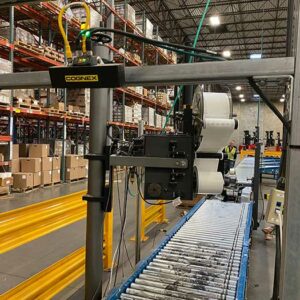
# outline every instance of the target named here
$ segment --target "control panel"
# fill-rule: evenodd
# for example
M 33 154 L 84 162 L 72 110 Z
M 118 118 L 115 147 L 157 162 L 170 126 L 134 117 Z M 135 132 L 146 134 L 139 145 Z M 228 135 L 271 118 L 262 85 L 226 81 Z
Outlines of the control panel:
M 271 223 L 275 225 L 280 225 L 280 222 L 278 213 L 283 214 L 285 192 L 280 190 L 274 189 L 271 192 L 267 207 L 266 216 L 266 222 Z

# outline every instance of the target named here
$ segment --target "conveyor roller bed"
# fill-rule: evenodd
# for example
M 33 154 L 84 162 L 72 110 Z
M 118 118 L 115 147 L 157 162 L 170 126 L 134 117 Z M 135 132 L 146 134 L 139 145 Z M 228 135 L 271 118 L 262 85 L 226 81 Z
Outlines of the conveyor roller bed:
M 151 256 L 140 264 L 136 272 L 120 287 L 111 294 L 109 299 L 137 300 L 144 299 L 163 299 L 167 300 L 186 299 L 244 299 L 247 269 L 252 209 L 252 203 L 226 203 L 215 200 L 203 200 L 192 209 L 186 217 L 184 217 L 160 246 Z

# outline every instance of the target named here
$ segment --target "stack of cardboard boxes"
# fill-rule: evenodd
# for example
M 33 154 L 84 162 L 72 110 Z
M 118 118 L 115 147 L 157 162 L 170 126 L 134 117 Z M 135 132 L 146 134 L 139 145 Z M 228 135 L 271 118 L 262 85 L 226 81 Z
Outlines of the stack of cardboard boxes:
M 85 89 L 70 89 L 67 95 L 68 111 L 72 113 L 81 113 L 87 115 L 89 115 L 90 100 L 90 94 L 89 90 Z
M 12 160 L 12 167 L 13 177 L 14 181 L 13 188 L 19 190 L 26 190 L 35 187 L 48 185 L 60 182 L 60 157 L 49 157 L 49 144 L 20 144 L 19 151 L 20 158 Z
M 4 166 L 3 168 L 3 172 L 0 173 L 0 195 L 10 194 L 10 188 L 13 184 L 13 181 L 12 172 L 7 172 L 6 168 Z M 6 162 L 10 160 L 10 157 L 9 144 L 2 144 L 4 145 L 0 145 L 0 162 Z M 18 160 L 19 154 L 19 149 L 17 144 L 13 144 L 13 154 L 12 167 L 13 165 L 13 161 Z
M 66 173 L 66 180 L 71 181 L 82 179 L 87 177 L 87 161 L 83 156 L 77 155 L 66 155 L 65 159 Z

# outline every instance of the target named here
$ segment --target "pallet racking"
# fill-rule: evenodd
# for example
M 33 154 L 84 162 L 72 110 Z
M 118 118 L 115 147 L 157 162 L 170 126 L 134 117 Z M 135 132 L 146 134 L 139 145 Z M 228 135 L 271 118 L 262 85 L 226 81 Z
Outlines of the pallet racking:
M 0 20 L 9 22 L 9 37 L 0 37 L 0 57 L 10 60 L 12 64 L 12 71 L 37 71 L 46 70 L 50 67 L 62 65 L 62 60 L 58 59 L 58 55 L 52 57 L 44 48 L 51 46 L 62 53 L 63 49 L 63 43 L 58 31 L 57 18 L 60 7 L 53 1 L 30 4 L 24 4 L 0 10 Z M 0 106 L 0 129 L 0 142 L 9 143 L 16 142 L 22 143 L 43 142 L 50 143 L 57 139 L 62 139 L 65 147 L 66 140 L 70 139 L 74 140 L 75 148 L 75 153 L 78 153 L 79 144 L 84 144 L 84 153 L 86 153 L 89 130 L 89 118 L 85 116 L 71 116 L 66 112 L 58 115 L 50 111 L 36 110 L 29 108 L 19 108 L 13 107 L 13 94 L 11 94 L 11 104 L 6 106 Z M 156 64 L 167 64 L 174 63 L 171 55 L 156 47 L 137 43 L 127 38 L 120 37 L 115 35 L 113 45 L 108 44 L 107 47 L 113 52 L 115 61 L 130 66 L 136 66 Z M 153 86 L 155 97 L 151 98 L 136 92 L 129 88 L 119 88 L 114 90 L 114 99 L 122 102 L 123 113 L 121 122 L 111 121 L 110 124 L 120 127 L 124 138 L 131 138 L 137 135 L 137 124 L 125 122 L 124 105 L 130 103 L 138 103 L 146 107 L 151 107 L 164 116 L 170 107 L 169 103 L 161 103 L 155 98 L 160 88 Z M 114 23 L 116 28 L 135 33 L 144 36 L 146 18 L 145 13 L 142 14 L 142 29 L 138 27 L 126 18 L 127 1 L 118 1 L 118 4 L 123 4 L 126 10 L 123 17 L 119 12 L 105 0 L 96 2 L 91 1 L 90 6 L 102 16 L 103 24 L 110 15 L 114 16 Z M 36 46 L 15 40 L 14 33 L 17 26 L 36 36 Z M 80 20 L 74 17 L 65 18 L 68 34 L 71 40 L 77 35 L 80 29 Z M 158 132 L 162 129 L 155 122 L 154 126 L 145 125 L 145 132 Z M 62 167 L 62 178 L 64 181 L 64 168 Z M 42 46 L 42 41 L 47 41 L 46 45 Z M 9 166 L 9 161 L 1 164 Z M 156 36 L 158 36 L 158 27 L 156 27 Z M 168 87 L 164 86 L 162 90 L 166 91 Z M 66 92 L 63 98 L 66 104 Z M 46 104 L 50 104 L 49 99 Z M 63 158 L 65 150 L 63 150 Z

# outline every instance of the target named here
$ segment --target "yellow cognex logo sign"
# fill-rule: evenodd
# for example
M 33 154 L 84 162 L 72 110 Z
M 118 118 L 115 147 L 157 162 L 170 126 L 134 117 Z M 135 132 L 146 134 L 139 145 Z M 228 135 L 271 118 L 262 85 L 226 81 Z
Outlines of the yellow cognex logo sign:
M 68 82 L 98 82 L 99 80 L 98 75 L 65 75 L 65 81 Z

